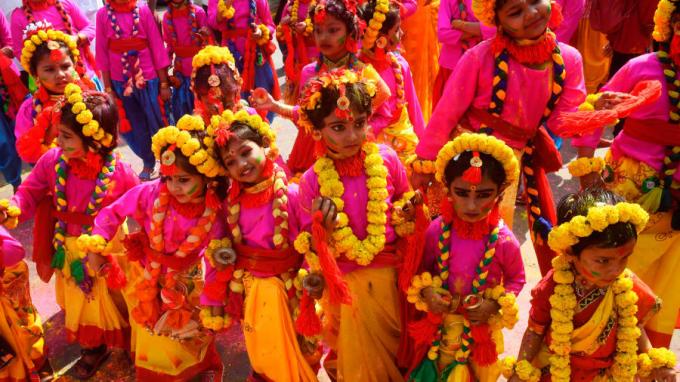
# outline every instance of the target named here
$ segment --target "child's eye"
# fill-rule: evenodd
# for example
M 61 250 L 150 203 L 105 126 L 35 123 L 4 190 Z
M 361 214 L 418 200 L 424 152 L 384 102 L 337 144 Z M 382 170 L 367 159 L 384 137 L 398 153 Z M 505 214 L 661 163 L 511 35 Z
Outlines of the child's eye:
M 490 197 L 491 195 L 491 193 L 478 193 L 478 198 L 480 198 L 485 199 Z
M 181 177 L 183 178 L 179 178 L 179 182 L 182 183 L 186 183 L 190 181 L 190 179 L 188 178 Z
M 600 264 L 601 264 L 605 265 L 609 263 L 610 262 L 609 259 L 603 258 L 596 261 Z
M 466 191 L 455 191 L 455 194 L 460 197 L 466 197 L 468 196 L 468 192 Z
M 331 125 L 331 130 L 335 131 L 336 132 L 340 132 L 344 130 L 344 125 L 333 125 L 332 127 Z
M 242 156 L 245 157 L 249 156 L 251 154 L 252 150 L 251 148 L 246 148 L 248 149 L 244 149 L 241 153 Z

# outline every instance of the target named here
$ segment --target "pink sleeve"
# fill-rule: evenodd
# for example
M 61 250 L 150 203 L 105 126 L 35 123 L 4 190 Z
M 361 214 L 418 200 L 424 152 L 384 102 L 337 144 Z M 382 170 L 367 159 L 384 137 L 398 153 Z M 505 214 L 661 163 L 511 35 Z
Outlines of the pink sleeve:
M 96 15 L 96 44 L 95 48 L 96 54 L 95 58 L 98 69 L 104 72 L 110 71 L 109 53 L 108 50 L 109 40 L 107 31 L 109 24 L 107 13 L 105 8 L 100 8 Z
M 21 57 L 21 53 L 23 46 L 23 30 L 26 26 L 27 22 L 23 11 L 20 7 L 16 7 L 12 13 L 10 19 L 11 23 L 10 25 L 13 47 L 16 57 Z
M 152 58 L 155 71 L 156 70 L 161 70 L 167 68 L 170 64 L 170 60 L 158 26 L 154 17 L 148 7 L 145 6 L 140 8 L 140 17 L 143 18 L 144 26 L 146 32 L 149 48 Z
M 563 22 L 556 28 L 555 33 L 558 41 L 569 44 L 574 33 L 578 27 L 579 22 L 585 11 L 585 0 L 559 0 L 558 3 L 562 6 Z
M 194 6 L 195 10 L 195 14 L 197 22 L 198 28 L 207 27 L 208 25 L 207 20 L 207 16 L 204 10 L 201 6 L 195 5 Z
M 463 33 L 459 30 L 451 27 L 451 20 L 460 19 L 460 13 L 457 6 L 457 1 L 453 5 L 451 0 L 443 0 L 441 1 L 438 13 L 437 32 L 438 38 L 441 43 L 454 45 L 459 44 Z
M 268 2 L 265 0 L 256 0 L 257 12 L 258 18 L 261 24 L 266 25 L 270 31 L 270 37 L 273 39 L 275 35 L 276 28 L 274 24 Z
M 409 118 L 413 126 L 415 134 L 419 137 L 424 136 L 425 124 L 420 104 L 417 95 L 410 68 L 405 59 L 403 59 L 402 68 L 404 83 L 405 98 L 408 103 L 408 110 Z
M 587 94 L 585 87 L 582 59 L 580 53 L 574 48 L 563 43 L 560 43 L 559 46 L 562 52 L 562 56 L 565 63 L 566 77 L 562 93 L 558 101 L 547 122 L 548 129 L 555 124 L 561 113 L 566 112 L 572 112 L 577 111 L 579 105 L 584 102 Z
M 147 201 L 151 199 L 157 182 L 147 182 L 139 185 L 129 190 L 118 199 L 106 207 L 101 210 L 95 219 L 94 226 L 92 233 L 100 235 L 109 241 L 116 233 L 119 227 L 127 217 L 135 217 L 136 219 L 147 211 Z M 143 222 L 138 220 L 138 223 L 143 224 Z
M 419 157 L 429 160 L 434 160 L 442 146 L 449 140 L 449 136 L 453 128 L 457 126 L 460 119 L 471 105 L 476 92 L 480 63 L 474 48 L 465 53 L 457 65 L 456 69 L 446 83 L 442 99 L 454 100 L 457 102 L 440 102 L 435 109 L 428 125 L 416 148 L 416 152 Z
M 17 140 L 28 131 L 33 125 L 33 121 L 31 117 L 32 111 L 32 97 L 28 97 L 20 106 L 16 116 L 15 126 L 14 133 Z
M 209 235 L 208 243 L 212 240 L 221 239 L 227 236 L 227 231 L 223 219 L 219 219 L 219 214 Z M 201 254 L 205 267 L 205 275 L 204 277 L 206 284 L 215 280 L 217 275 L 217 271 L 210 263 L 204 255 L 205 251 L 204 249 Z M 203 306 L 220 306 L 224 305 L 224 302 L 210 299 L 203 293 L 200 294 L 200 304 Z
M 217 10 L 218 0 L 208 0 L 208 24 L 210 28 L 220 31 L 226 29 L 226 22 L 221 23 L 221 26 L 217 21 Z
M 71 18 L 76 33 L 82 33 L 87 37 L 90 42 L 95 38 L 96 31 L 94 25 L 92 25 L 87 17 L 79 7 L 69 0 L 62 0 Z
M 318 196 L 318 185 L 316 181 L 316 175 L 311 168 L 302 175 L 299 186 L 298 209 L 300 212 L 299 220 L 299 224 L 298 224 L 300 231 L 304 231 L 311 232 L 312 214 L 311 212 L 313 200 Z
M 501 266 L 503 274 L 503 284 L 506 290 L 518 296 L 526 282 L 524 265 L 522 260 L 519 243 L 510 230 L 507 230 L 506 234 L 499 235 L 500 244 L 502 252 L 502 261 Z
M 50 192 L 54 185 L 51 181 L 54 171 L 54 165 L 61 151 L 59 148 L 53 148 L 46 152 L 37 162 L 35 166 L 20 186 L 12 198 L 12 203 L 21 209 L 20 221 L 24 221 L 30 218 L 34 215 L 38 203 Z
M 4 47 L 9 46 L 14 50 L 13 39 L 11 33 L 9 24 L 7 19 L 4 13 L 0 12 L 0 47 Z M 21 52 L 15 52 L 15 56 L 21 57 Z
M 481 23 L 480 22 L 480 27 L 482 36 L 482 40 L 486 40 L 492 38 L 496 36 L 497 29 L 496 28 L 487 26 Z
M 392 200 L 395 201 L 402 197 L 402 195 L 410 190 L 410 186 L 406 170 L 396 152 L 390 147 L 382 145 L 381 147 L 383 154 L 384 162 L 390 174 L 394 188 L 394 195 L 392 195 Z
M 418 7 L 417 0 L 401 0 L 399 1 L 400 7 L 400 17 L 402 21 L 416 13 Z
M 13 265 L 17 263 L 25 257 L 25 251 L 21 243 L 13 237 L 11 235 L 4 227 L 0 226 L 0 253 L 2 256 L 2 264 L 5 268 Z

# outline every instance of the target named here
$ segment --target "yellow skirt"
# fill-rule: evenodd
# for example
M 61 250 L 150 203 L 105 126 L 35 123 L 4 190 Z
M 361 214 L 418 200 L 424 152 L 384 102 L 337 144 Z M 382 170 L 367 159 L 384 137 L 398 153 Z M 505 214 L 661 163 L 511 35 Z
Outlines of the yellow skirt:
M 118 309 L 107 287 L 105 279 L 90 273 L 94 283 L 91 291 L 88 295 L 84 294 L 75 281 L 71 276 L 70 269 L 70 262 L 81 257 L 76 244 L 76 237 L 66 237 L 65 246 L 66 261 L 62 270 L 56 272 L 56 301 L 65 313 L 65 328 L 69 342 L 78 342 L 83 348 L 90 348 L 105 344 L 110 347 L 115 347 L 127 349 L 129 345 L 127 320 Z
M 418 138 L 414 132 L 413 127 L 409 118 L 407 107 L 402 107 L 402 109 L 399 120 L 395 123 L 383 129 L 377 136 L 377 141 L 387 145 L 394 149 L 404 164 L 410 155 L 415 154 L 415 149 L 418 142 Z
M 444 332 L 439 350 L 438 369 L 442 370 L 455 361 L 455 355 L 461 346 L 461 337 L 463 332 L 464 320 L 462 315 L 454 314 L 447 314 L 444 319 Z M 497 364 L 486 366 L 479 366 L 474 361 L 470 360 L 469 364 L 475 381 L 484 382 L 496 382 L 500 376 L 500 369 Z M 503 336 L 501 330 L 493 330 L 492 335 L 492 339 L 496 345 L 496 350 L 498 354 L 503 353 L 504 349 Z M 447 382 L 468 382 L 468 378 L 461 378 L 463 373 L 459 374 L 452 372 L 448 377 Z
M 310 367 L 300 349 L 289 306 L 287 294 L 283 281 L 279 277 L 258 278 L 247 274 L 244 278 L 244 284 L 246 296 L 244 303 L 244 316 L 242 324 L 246 347 L 251 366 L 254 371 L 268 380 L 280 382 L 317 381 L 316 373 Z
M 41 367 L 45 360 L 44 349 L 44 337 L 41 319 L 32 303 L 29 290 L 29 278 L 28 267 L 23 260 L 14 265 L 5 269 L 2 278 L 2 292 L 0 296 L 0 334 L 10 345 L 16 353 L 15 358 L 6 366 L 0 370 L 0 381 L 21 381 L 30 379 L 30 373 Z
M 352 305 L 331 305 L 322 300 L 324 307 L 324 339 L 337 355 L 337 360 L 325 360 L 324 367 L 330 375 L 335 375 L 338 381 L 384 382 L 389 381 L 403 381 L 403 377 L 398 368 L 395 360 L 401 333 L 396 272 L 395 268 L 364 268 L 347 273 L 343 277 L 347 283 L 352 296 Z
M 576 40 L 573 46 L 577 48 L 581 54 L 583 58 L 584 75 L 585 83 L 588 93 L 596 93 L 600 86 L 606 82 L 609 75 L 609 70 L 611 62 L 611 57 L 606 55 L 603 48 L 608 42 L 606 35 L 593 29 L 588 18 L 581 18 L 576 35 Z

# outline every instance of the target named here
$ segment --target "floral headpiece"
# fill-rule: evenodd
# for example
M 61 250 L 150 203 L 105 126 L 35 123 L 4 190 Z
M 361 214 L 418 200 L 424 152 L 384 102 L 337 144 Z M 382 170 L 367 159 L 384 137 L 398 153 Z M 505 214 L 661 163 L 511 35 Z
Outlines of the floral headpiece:
M 502 164 L 506 175 L 505 183 L 510 184 L 519 178 L 519 164 L 511 148 L 502 141 L 492 136 L 484 134 L 468 133 L 463 133 L 452 141 L 448 142 L 438 153 L 435 164 L 436 170 L 435 176 L 438 181 L 444 182 L 446 168 L 450 161 L 464 152 L 468 151 L 472 152 L 473 156 L 470 160 L 470 166 L 463 174 L 464 179 L 470 183 L 478 185 L 481 181 L 481 170 L 483 165 L 483 161 L 479 156 L 480 153 L 488 154 Z
M 195 167 L 198 172 L 208 177 L 212 178 L 224 174 L 224 170 L 209 151 L 209 146 L 211 142 L 210 137 L 206 137 L 202 140 L 197 137 L 192 136 L 191 132 L 201 131 L 205 130 L 203 119 L 199 116 L 185 115 L 178 120 L 177 126 L 168 126 L 161 129 L 152 137 L 152 150 L 155 156 L 161 163 L 161 173 L 164 175 L 173 175 L 176 171 L 176 159 L 175 150 L 179 149 L 184 156 L 188 158 L 190 164 Z
M 655 11 L 653 20 L 655 25 L 654 30 L 652 35 L 655 40 L 659 42 L 664 42 L 669 40 L 673 33 L 671 22 L 672 15 L 676 8 L 677 0 L 660 0 Z
M 271 129 L 270 125 L 257 114 L 250 114 L 245 110 L 242 109 L 234 113 L 230 110 L 226 110 L 220 115 L 212 116 L 210 123 L 207 129 L 207 133 L 211 140 L 209 146 L 213 151 L 215 143 L 221 146 L 226 145 L 232 134 L 230 130 L 232 123 L 239 122 L 248 126 L 254 130 L 258 134 L 269 141 L 269 151 L 268 156 L 272 159 L 278 156 L 279 151 L 276 142 L 276 133 Z
M 53 29 L 52 24 L 46 21 L 39 21 L 28 25 L 24 31 L 24 42 L 21 54 L 21 63 L 24 69 L 30 73 L 30 61 L 37 48 L 45 42 L 48 48 L 51 52 L 50 56 L 55 60 L 61 59 L 63 55 L 60 49 L 62 44 L 68 48 L 76 64 L 80 59 L 80 53 L 77 47 L 77 43 L 73 37 L 61 31 Z
M 334 112 L 338 118 L 348 119 L 352 117 L 350 107 L 351 107 L 349 98 L 345 95 L 347 85 L 359 83 L 365 84 L 370 97 L 374 97 L 376 93 L 376 86 L 375 81 L 361 76 L 360 73 L 354 70 L 341 68 L 322 73 L 309 81 L 303 90 L 303 95 L 299 105 L 303 112 L 299 116 L 298 124 L 309 132 L 313 131 L 313 125 L 307 116 L 305 111 L 310 110 L 315 110 L 321 106 L 322 89 L 336 88 L 340 96 L 337 100 L 337 107 Z
M 192 59 L 191 87 L 195 90 L 195 79 L 198 71 L 201 67 L 210 66 L 211 70 L 211 74 L 208 79 L 208 83 L 210 87 L 209 95 L 217 100 L 221 95 L 221 80 L 215 71 L 215 65 L 219 65 L 226 64 L 231 70 L 236 81 L 240 83 L 240 75 L 235 63 L 235 60 L 229 48 L 209 45 L 200 50 Z
M 619 223 L 630 223 L 634 225 L 638 233 L 644 228 L 649 218 L 648 213 L 641 207 L 637 204 L 631 203 L 621 202 L 614 205 L 597 205 L 589 208 L 587 216 L 579 215 L 573 217 L 570 221 L 553 228 L 548 237 L 548 244 L 552 250 L 563 254 L 567 249 L 578 243 L 580 239 L 588 237 L 595 231 L 600 232 L 604 231 L 608 226 Z
M 368 50 L 372 48 L 375 43 L 381 29 L 386 18 L 386 13 L 389 12 L 390 0 L 376 0 L 375 9 L 371 19 L 368 24 L 363 36 L 362 43 L 362 49 Z M 379 46 L 379 48 L 384 48 L 384 46 Z
M 111 133 L 106 133 L 98 121 L 94 119 L 92 111 L 88 109 L 84 101 L 83 90 L 76 84 L 70 83 L 65 86 L 64 95 L 65 104 L 60 106 L 58 116 L 60 117 L 60 112 L 64 107 L 71 106 L 71 111 L 76 117 L 76 121 L 82 125 L 82 130 L 84 136 L 91 137 L 95 141 L 105 147 L 111 147 L 114 138 Z

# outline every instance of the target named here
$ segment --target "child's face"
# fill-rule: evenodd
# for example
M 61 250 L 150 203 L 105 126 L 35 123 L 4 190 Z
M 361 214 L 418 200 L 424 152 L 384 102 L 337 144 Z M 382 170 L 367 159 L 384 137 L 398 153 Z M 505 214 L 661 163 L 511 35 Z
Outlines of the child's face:
M 504 32 L 514 39 L 533 39 L 538 37 L 544 33 L 547 27 L 550 17 L 551 9 L 550 0 L 508 0 L 497 13 L 497 15 Z
M 499 201 L 501 196 L 498 185 L 487 176 L 483 176 L 481 183 L 477 185 L 473 185 L 465 181 L 462 176 L 459 176 L 449 185 L 449 193 L 456 215 L 464 221 L 472 223 L 480 221 L 488 216 Z
M 327 13 L 322 23 L 314 23 L 314 37 L 316 45 L 322 55 L 329 59 L 334 60 L 342 58 L 347 52 L 345 44 L 348 37 L 348 33 L 346 25 L 339 19 Z
M 387 42 L 386 51 L 393 51 L 397 49 L 400 43 L 403 36 L 403 31 L 401 28 L 401 21 L 397 20 L 395 24 L 388 32 L 385 37 L 387 38 Z
M 359 114 L 353 113 L 351 119 L 345 119 L 337 117 L 334 111 L 324 119 L 324 127 L 319 131 L 320 136 L 329 152 L 332 157 L 338 159 L 348 158 L 357 154 L 361 149 L 367 137 L 368 127 L 368 115 L 364 113 Z
M 76 75 L 74 64 L 66 49 L 62 47 L 60 58 L 55 60 L 53 55 L 47 54 L 39 59 L 36 66 L 36 71 L 37 79 L 41 85 L 45 87 L 48 91 L 54 94 L 63 94 L 67 84 L 73 82 Z
M 198 202 L 204 195 L 206 180 L 202 175 L 192 174 L 177 166 L 177 170 L 173 176 L 164 176 L 163 179 L 171 195 L 180 203 L 187 203 Z
M 612 248 L 599 248 L 595 246 L 588 246 L 577 256 L 568 253 L 569 258 L 578 274 L 582 276 L 587 282 L 598 287 L 605 287 L 613 283 L 618 276 L 625 270 L 628 259 L 632 253 L 636 243 L 636 239 L 631 239 L 626 243 L 618 247 Z
M 254 184 L 260 181 L 266 162 L 266 156 L 265 149 L 261 147 L 255 142 L 248 140 L 243 140 L 235 137 L 230 140 L 228 146 L 223 148 L 220 153 L 221 160 L 224 166 L 228 171 L 229 177 L 241 183 L 250 184 Z
M 72 130 L 67 125 L 59 124 L 58 128 L 57 142 L 58 146 L 62 148 L 64 154 L 68 159 L 81 158 L 85 156 L 87 149 L 82 139 Z

